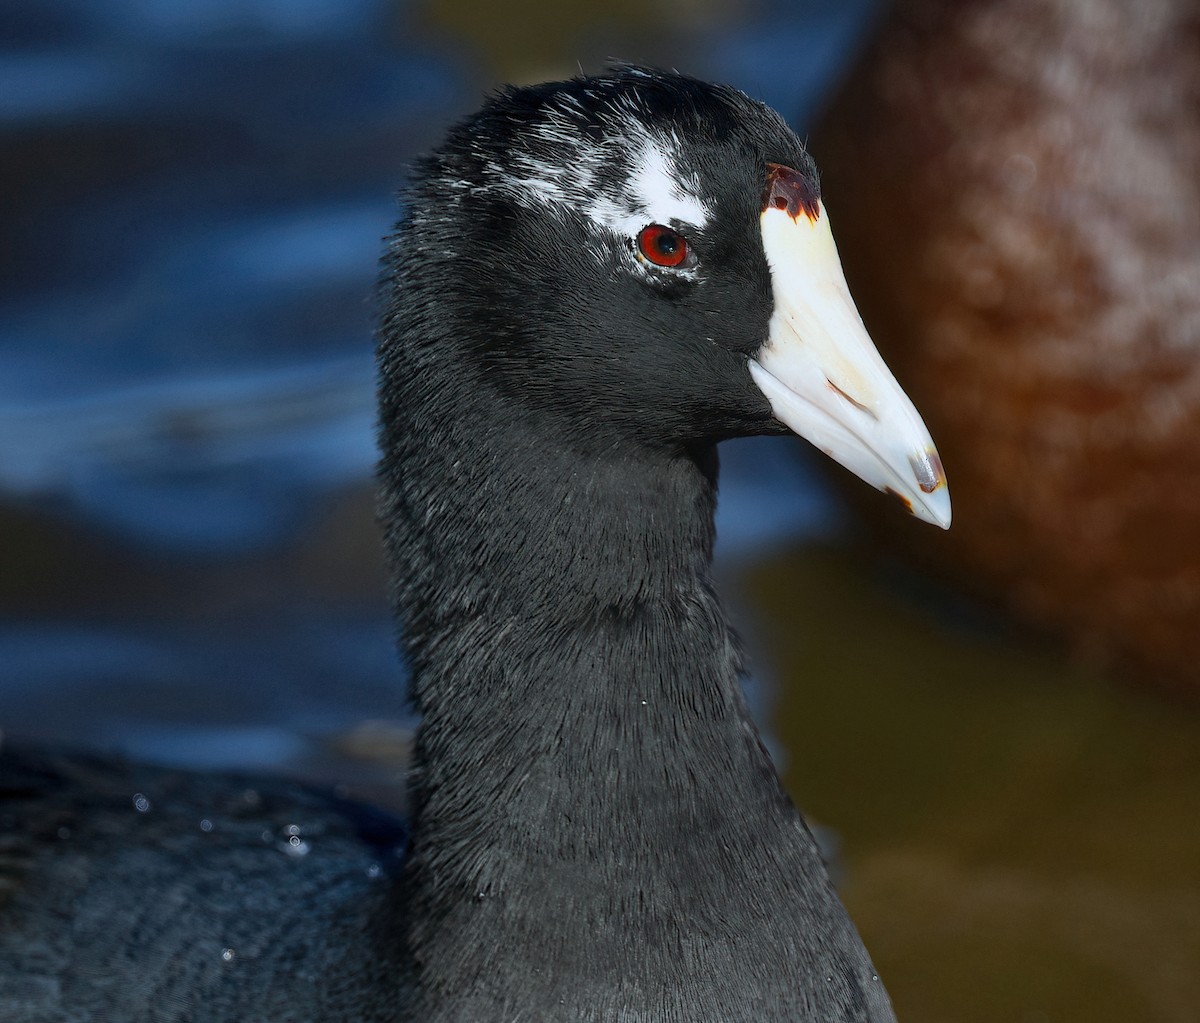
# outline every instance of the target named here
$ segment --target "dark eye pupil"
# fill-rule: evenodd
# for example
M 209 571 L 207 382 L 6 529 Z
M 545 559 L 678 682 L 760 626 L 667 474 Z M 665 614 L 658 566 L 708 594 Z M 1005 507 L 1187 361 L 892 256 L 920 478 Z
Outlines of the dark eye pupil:
M 679 236 L 668 232 L 663 232 L 654 239 L 655 246 L 660 253 L 665 256 L 672 256 L 677 253 L 679 246 Z

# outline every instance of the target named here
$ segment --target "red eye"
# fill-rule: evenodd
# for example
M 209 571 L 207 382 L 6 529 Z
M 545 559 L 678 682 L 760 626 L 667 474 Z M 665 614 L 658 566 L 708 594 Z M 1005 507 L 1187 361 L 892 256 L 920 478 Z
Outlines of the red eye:
M 680 267 L 689 256 L 689 245 L 683 236 L 669 227 L 657 224 L 653 224 L 641 229 L 637 239 L 638 249 L 645 258 L 655 265 L 666 267 Z

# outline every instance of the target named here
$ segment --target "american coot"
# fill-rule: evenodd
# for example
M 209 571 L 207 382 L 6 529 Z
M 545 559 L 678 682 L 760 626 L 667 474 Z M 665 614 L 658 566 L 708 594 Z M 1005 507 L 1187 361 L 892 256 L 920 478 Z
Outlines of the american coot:
M 742 702 L 738 648 L 709 578 L 719 439 L 794 429 L 928 520 L 949 524 L 945 481 L 925 427 L 872 348 L 845 288 L 810 157 L 779 116 L 738 92 L 676 75 L 623 67 L 605 75 L 504 92 L 455 129 L 414 175 L 404 220 L 389 242 L 380 344 L 381 514 L 419 725 L 406 855 L 392 823 L 282 783 L 265 785 L 58 757 L 7 757 L 4 780 L 0 1017 L 8 1020 L 821 1021 L 893 1020 L 886 993 L 829 882 L 810 833 L 781 787 Z

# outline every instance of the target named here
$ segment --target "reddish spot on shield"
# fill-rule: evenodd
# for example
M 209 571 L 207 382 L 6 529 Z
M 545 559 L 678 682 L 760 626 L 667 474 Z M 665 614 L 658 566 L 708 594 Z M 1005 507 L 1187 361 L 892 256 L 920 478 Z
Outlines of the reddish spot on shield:
M 819 217 L 819 195 L 814 184 L 794 169 L 783 165 L 769 163 L 764 208 L 773 208 L 784 210 L 794 219 L 802 214 L 814 221 Z

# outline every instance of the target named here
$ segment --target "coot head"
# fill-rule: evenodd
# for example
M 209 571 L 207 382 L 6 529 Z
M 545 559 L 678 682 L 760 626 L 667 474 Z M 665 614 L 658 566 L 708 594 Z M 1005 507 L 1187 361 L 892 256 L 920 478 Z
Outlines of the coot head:
M 920 517 L 947 526 L 951 511 L 940 462 L 918 415 L 874 350 L 846 289 L 813 161 L 779 114 L 737 91 L 672 74 L 622 67 L 608 74 L 504 92 L 451 132 L 444 146 L 422 164 L 408 196 L 410 216 L 398 242 L 395 288 L 409 351 L 400 363 L 384 358 L 385 389 L 421 389 L 422 366 L 454 361 L 465 400 L 478 382 L 502 396 L 511 414 L 584 451 L 629 444 L 673 448 L 703 445 L 736 435 L 796 431 L 876 487 L 894 492 Z M 415 291 L 437 296 L 414 306 L 406 299 Z

